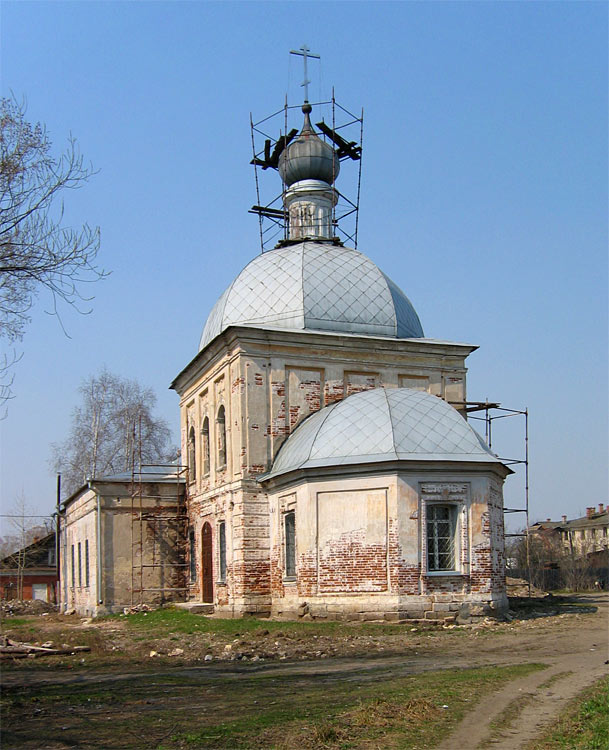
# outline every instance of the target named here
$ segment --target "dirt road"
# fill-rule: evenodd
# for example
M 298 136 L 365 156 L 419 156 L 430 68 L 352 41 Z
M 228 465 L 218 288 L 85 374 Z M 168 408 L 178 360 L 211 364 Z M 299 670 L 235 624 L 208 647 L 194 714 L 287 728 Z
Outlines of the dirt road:
M 600 608 L 595 616 L 571 623 L 553 634 L 549 630 L 540 637 L 502 644 L 499 640 L 495 645 L 498 649 L 509 646 L 509 653 L 495 655 L 503 660 L 495 663 L 538 661 L 551 665 L 548 669 L 511 682 L 503 689 L 480 702 L 438 750 L 460 750 L 464 748 L 493 748 L 499 750 L 517 750 L 523 748 L 560 714 L 568 702 L 589 685 L 609 673 L 608 626 L 608 595 L 581 598 L 593 602 Z M 507 710 L 508 714 L 499 730 L 492 732 L 491 725 Z M 475 657 L 485 659 L 493 656 L 484 650 Z

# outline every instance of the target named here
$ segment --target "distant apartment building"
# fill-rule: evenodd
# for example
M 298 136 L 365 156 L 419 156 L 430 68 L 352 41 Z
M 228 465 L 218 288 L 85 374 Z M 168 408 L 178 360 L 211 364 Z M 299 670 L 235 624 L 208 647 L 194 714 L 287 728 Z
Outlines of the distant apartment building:
M 543 534 L 553 538 L 559 538 L 565 547 L 575 553 L 589 554 L 609 549 L 609 508 L 602 505 L 587 507 L 585 516 L 569 520 L 565 514 L 559 522 L 549 519 L 533 524 L 530 528 L 531 532 Z

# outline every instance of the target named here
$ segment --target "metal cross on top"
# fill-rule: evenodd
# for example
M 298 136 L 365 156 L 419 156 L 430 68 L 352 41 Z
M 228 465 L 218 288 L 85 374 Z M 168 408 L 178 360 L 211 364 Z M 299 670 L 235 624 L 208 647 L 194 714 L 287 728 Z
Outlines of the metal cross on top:
M 290 50 L 290 54 L 298 55 L 303 57 L 304 67 L 304 80 L 301 86 L 303 86 L 305 90 L 305 95 L 304 100 L 307 104 L 309 100 L 308 91 L 308 86 L 311 81 L 308 78 L 307 62 L 308 58 L 320 59 L 319 55 L 310 52 L 310 51 L 306 44 L 305 44 L 298 50 Z

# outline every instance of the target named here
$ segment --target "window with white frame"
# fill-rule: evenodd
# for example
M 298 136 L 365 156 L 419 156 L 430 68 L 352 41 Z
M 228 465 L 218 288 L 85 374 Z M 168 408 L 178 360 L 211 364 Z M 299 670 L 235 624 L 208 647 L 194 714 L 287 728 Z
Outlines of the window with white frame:
M 429 572 L 456 571 L 456 555 L 457 505 L 433 503 L 427 505 L 427 519 L 426 523 L 427 529 L 427 568 Z
M 291 511 L 284 514 L 284 544 L 285 566 L 285 578 L 295 578 L 296 574 L 296 560 L 295 537 L 295 513 Z

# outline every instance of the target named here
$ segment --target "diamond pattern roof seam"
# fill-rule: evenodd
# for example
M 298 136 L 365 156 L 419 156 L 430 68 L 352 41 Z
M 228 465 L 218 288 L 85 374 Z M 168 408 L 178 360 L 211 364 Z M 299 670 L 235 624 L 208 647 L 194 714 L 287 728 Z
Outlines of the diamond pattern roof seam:
M 396 312 L 396 336 L 399 338 L 424 338 L 424 334 L 420 320 L 413 305 L 410 300 L 393 280 L 381 271 L 386 282 L 393 301 L 394 308 Z M 402 320 L 402 315 L 406 320 Z
M 301 313 L 303 328 L 394 337 L 422 338 L 423 334 L 419 319 L 406 296 L 366 255 L 354 249 L 317 242 L 306 241 L 259 255 L 250 261 L 225 291 L 212 310 L 204 328 L 200 343 L 200 350 L 230 325 L 237 324 L 243 325 L 279 321 L 285 318 L 299 322 Z
M 369 399 L 361 397 L 352 402 L 349 401 L 357 394 L 353 394 L 342 401 L 343 407 L 325 421 L 316 438 L 320 445 L 316 452 L 314 443 L 309 458 L 316 458 L 319 454 L 319 450 L 323 449 L 324 455 L 339 457 L 345 455 L 345 451 L 350 455 L 362 455 L 369 452 L 370 444 L 370 433 L 372 432 L 378 440 L 385 454 L 392 451 L 393 444 L 390 412 L 387 404 L 384 412 L 369 409 Z M 371 394 L 372 390 L 364 393 Z
M 300 451 L 298 428 L 286 442 L 285 462 L 275 462 L 270 475 L 286 472 L 298 468 L 396 460 L 461 461 L 500 463 L 499 459 L 490 451 L 481 438 L 456 410 L 441 399 L 426 393 L 403 388 L 395 389 L 383 389 L 379 388 L 355 394 L 326 408 L 333 410 L 319 424 L 314 434 L 307 434 L 308 456 L 303 456 Z M 380 438 L 383 451 L 371 450 L 370 433 L 378 434 L 385 427 L 385 434 Z M 401 434 L 398 428 L 407 423 L 405 431 Z M 325 409 L 314 414 L 320 415 Z M 372 431 L 370 426 L 373 414 Z M 378 410 L 384 404 L 385 408 Z
M 389 394 L 388 389 L 383 389 L 389 415 L 389 420 L 391 425 L 392 437 L 392 452 L 397 456 L 396 447 L 395 430 L 395 426 L 393 417 L 392 406 L 391 402 L 389 398 Z
M 312 448 L 322 426 L 333 410 L 340 402 L 336 403 L 312 413 L 302 421 L 281 446 L 272 464 L 270 475 L 277 473 L 284 473 L 298 468 L 305 463 L 309 459 Z M 300 441 L 296 442 L 295 449 L 296 459 L 285 459 L 285 453 L 284 448 L 290 444 L 288 456 L 292 456 L 292 449 L 294 446 L 294 438 L 298 438 L 302 434 L 302 444 L 306 444 L 307 439 L 311 438 L 304 460 L 301 460 L 297 452 L 300 447 Z M 300 431 L 305 426 L 309 428 L 304 435 Z M 286 463 L 288 468 L 282 468 L 282 463 Z M 316 425 L 317 420 L 321 422 L 318 428 Z
M 393 301 L 384 282 L 382 288 L 379 284 L 382 274 L 372 261 L 362 254 L 350 248 L 316 246 L 312 252 L 307 253 L 307 262 L 304 270 L 303 283 L 305 291 L 305 314 L 307 318 L 343 321 L 353 323 L 361 322 L 364 327 L 381 314 L 380 322 L 386 325 L 391 322 L 386 311 L 391 309 L 391 318 L 393 311 Z M 348 274 L 343 273 L 348 267 Z
M 199 347 L 199 352 L 206 346 L 223 331 L 222 321 L 227 298 L 234 282 L 234 280 L 222 294 L 213 307 L 208 318 L 201 337 Z

